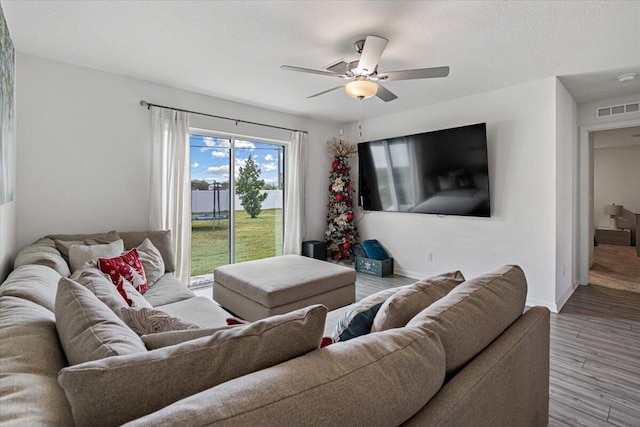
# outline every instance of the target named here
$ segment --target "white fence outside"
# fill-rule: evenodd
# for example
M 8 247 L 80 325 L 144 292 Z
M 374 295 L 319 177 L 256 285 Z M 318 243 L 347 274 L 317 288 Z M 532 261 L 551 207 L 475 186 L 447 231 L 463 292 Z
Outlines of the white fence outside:
M 201 214 L 214 213 L 214 190 L 192 190 L 191 197 L 191 212 Z M 283 190 L 264 190 L 269 196 L 261 203 L 262 209 L 283 209 Z M 219 209 L 218 206 L 218 198 L 216 197 L 215 213 L 229 210 L 229 190 L 219 190 Z M 244 210 L 237 194 L 235 197 L 235 211 L 240 211 Z

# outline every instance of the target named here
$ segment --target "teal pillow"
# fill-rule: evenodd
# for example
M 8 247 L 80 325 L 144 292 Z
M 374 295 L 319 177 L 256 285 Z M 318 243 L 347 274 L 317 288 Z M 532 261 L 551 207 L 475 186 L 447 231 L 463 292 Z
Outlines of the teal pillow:
M 378 260 L 384 260 L 390 258 L 388 254 L 378 241 L 374 239 L 366 240 L 361 243 L 362 248 L 365 252 L 367 254 L 367 258 Z
M 346 311 L 337 323 L 336 328 L 332 336 L 333 342 L 345 341 L 363 335 L 369 334 L 375 317 L 382 304 L 389 298 L 404 287 L 397 288 L 385 289 L 367 297 L 352 305 L 350 310 Z

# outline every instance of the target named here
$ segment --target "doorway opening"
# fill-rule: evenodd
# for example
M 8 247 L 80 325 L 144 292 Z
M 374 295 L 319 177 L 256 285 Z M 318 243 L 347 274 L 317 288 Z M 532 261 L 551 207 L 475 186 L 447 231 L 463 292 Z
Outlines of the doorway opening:
M 640 154 L 640 120 L 606 123 L 581 127 L 580 132 L 580 285 L 590 284 L 640 292 L 640 249 L 637 249 L 637 215 L 640 211 L 640 170 L 637 165 Z

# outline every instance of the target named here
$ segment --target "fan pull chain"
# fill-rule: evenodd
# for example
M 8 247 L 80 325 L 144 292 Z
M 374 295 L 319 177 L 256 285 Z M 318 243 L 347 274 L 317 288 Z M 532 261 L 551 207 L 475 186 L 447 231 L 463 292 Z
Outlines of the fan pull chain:
M 362 98 L 360 98 L 358 102 L 359 110 L 359 121 L 358 123 L 359 135 L 361 139 L 363 135 L 362 128 Z

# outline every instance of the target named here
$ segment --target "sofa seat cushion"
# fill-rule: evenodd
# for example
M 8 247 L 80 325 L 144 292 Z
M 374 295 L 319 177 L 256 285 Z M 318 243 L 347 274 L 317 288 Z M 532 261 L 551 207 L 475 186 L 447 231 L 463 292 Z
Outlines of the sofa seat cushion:
M 216 283 L 266 307 L 276 307 L 315 296 L 319 294 L 329 292 L 354 283 L 357 275 L 353 269 L 299 255 L 286 255 L 218 267 L 213 271 Z
M 444 352 L 438 336 L 427 330 L 419 328 L 401 328 L 368 335 L 358 339 L 332 345 L 273 367 L 238 378 L 179 401 L 157 412 L 127 424 L 134 426 L 206 425 L 227 426 L 296 426 L 349 425 L 358 426 L 399 425 L 425 405 L 440 388 L 444 379 Z
M 38 240 L 33 244 L 25 247 L 17 254 L 14 263 L 14 269 L 26 265 L 42 265 L 53 269 L 63 277 L 67 277 L 71 274 L 69 266 L 60 253 L 55 247 L 54 240 L 44 238 Z
M 174 277 L 173 273 L 166 273 L 159 279 L 145 292 L 144 297 L 153 307 L 157 307 L 195 297 L 196 295 L 189 288 Z
M 68 360 L 71 365 L 79 364 L 112 356 L 146 352 L 146 348 L 140 337 L 125 324 L 107 305 L 102 302 L 90 291 L 83 286 L 69 279 L 63 278 L 59 282 L 55 308 L 56 326 L 61 343 Z
M 71 410 L 63 390 L 57 382 L 58 372 L 66 366 L 66 360 L 57 335 L 53 312 L 35 302 L 13 296 L 1 295 L 0 303 L 0 426 L 73 425 Z M 57 275 L 48 267 L 33 266 L 46 269 Z
M 203 328 L 214 328 L 227 326 L 226 319 L 232 315 L 215 302 L 208 298 L 199 296 L 156 307 L 164 312 L 188 322 L 193 323 Z
M 118 425 L 158 410 L 176 401 L 237 377 L 275 365 L 318 348 L 327 311 L 325 307 L 317 305 L 280 316 L 276 316 L 246 325 L 219 331 L 210 336 L 143 353 L 103 359 L 65 368 L 60 372 L 59 379 L 70 401 L 76 424 L 97 426 Z
M 517 266 L 504 266 L 494 272 L 477 277 L 460 284 L 445 297 L 437 301 L 414 317 L 406 327 L 422 326 L 431 330 L 439 335 L 445 350 L 447 374 L 451 375 L 461 368 L 486 347 L 516 320 L 523 314 L 527 292 L 527 283 L 523 270 Z
M 19 267 L 10 274 L 0 287 L 0 296 L 13 296 L 27 300 L 39 305 L 53 312 L 55 305 L 55 300 L 57 289 L 57 284 L 61 277 L 59 273 L 51 268 L 40 265 L 26 265 Z
M 460 271 L 455 271 L 421 280 L 397 292 L 385 301 L 377 312 L 374 319 L 371 328 L 371 332 L 377 332 L 394 328 L 403 327 L 416 315 L 425 308 L 446 295 L 454 288 L 464 281 L 464 277 Z

